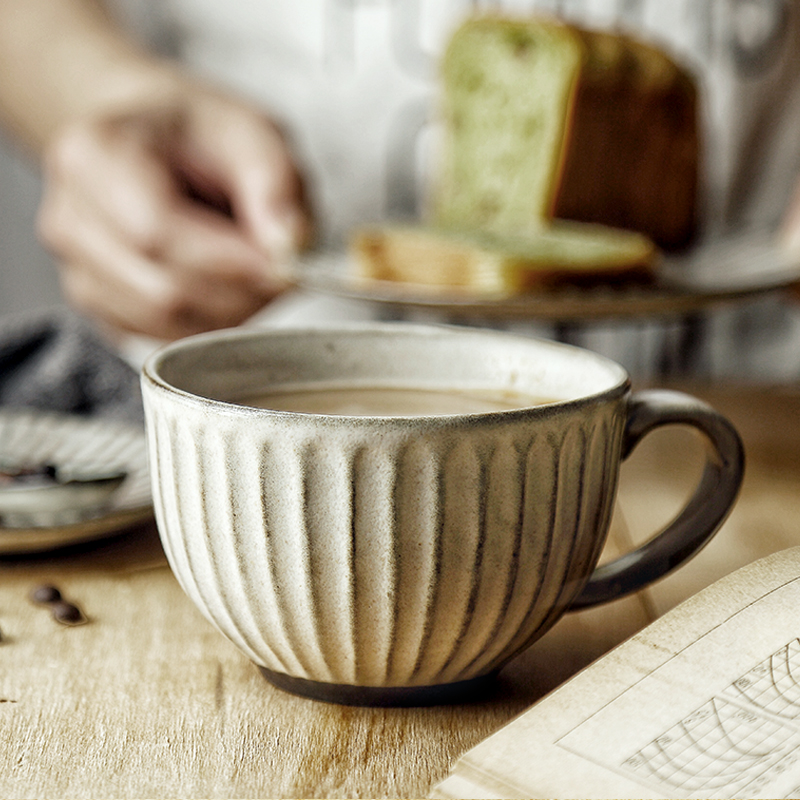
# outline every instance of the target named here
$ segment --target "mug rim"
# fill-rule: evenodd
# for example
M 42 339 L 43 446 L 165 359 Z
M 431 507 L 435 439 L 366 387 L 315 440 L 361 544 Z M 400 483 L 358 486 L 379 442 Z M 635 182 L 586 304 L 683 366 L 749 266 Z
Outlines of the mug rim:
M 140 370 L 140 379 L 154 388 L 188 403 L 216 408 L 230 414 L 322 419 L 367 423 L 371 421 L 386 422 L 391 420 L 446 421 L 538 413 L 544 410 L 579 406 L 605 398 L 609 399 L 624 394 L 630 389 L 631 379 L 626 369 L 616 361 L 586 348 L 562 342 L 493 329 L 432 323 L 413 323 L 402 321 L 367 321 L 267 328 L 243 327 L 219 329 L 189 336 L 163 345 L 148 356 Z M 161 369 L 168 358 L 186 351 L 201 350 L 208 345 L 229 342 L 246 342 L 265 338 L 378 334 L 386 333 L 415 334 L 437 333 L 504 339 L 547 349 L 581 354 L 612 373 L 617 372 L 617 379 L 604 388 L 576 396 L 522 407 L 487 411 L 426 415 L 355 415 L 268 409 L 233 400 L 224 400 L 182 388 L 162 376 Z

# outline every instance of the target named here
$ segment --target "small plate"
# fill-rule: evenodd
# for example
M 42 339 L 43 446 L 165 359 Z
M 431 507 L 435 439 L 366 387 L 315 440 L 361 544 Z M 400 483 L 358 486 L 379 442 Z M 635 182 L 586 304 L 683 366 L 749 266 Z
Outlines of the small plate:
M 600 284 L 589 287 L 566 286 L 504 297 L 488 297 L 408 283 L 373 280 L 357 277 L 347 253 L 321 252 L 304 256 L 296 266 L 295 281 L 302 287 L 324 293 L 402 307 L 437 312 L 452 318 L 471 318 L 493 320 L 556 320 L 560 321 L 672 315 L 694 312 L 715 304 L 749 298 L 783 289 L 800 281 L 800 258 L 797 253 L 790 254 L 776 246 L 773 234 L 764 232 L 726 238 L 698 247 L 681 257 L 673 256 L 663 258 L 655 282 L 643 284 Z
M 0 462 L 27 465 L 51 464 L 68 473 L 103 475 L 125 474 L 125 478 L 110 496 L 108 504 L 99 515 L 75 522 L 25 527 L 4 527 L 0 518 L 0 555 L 41 551 L 113 535 L 125 527 L 152 517 L 152 505 L 144 429 L 134 424 L 30 410 L 0 410 Z

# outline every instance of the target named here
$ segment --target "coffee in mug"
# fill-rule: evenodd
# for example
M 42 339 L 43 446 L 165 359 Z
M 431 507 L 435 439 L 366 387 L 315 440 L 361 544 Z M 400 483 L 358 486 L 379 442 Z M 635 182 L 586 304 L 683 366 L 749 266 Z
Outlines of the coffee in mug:
M 245 405 L 274 410 L 346 416 L 432 416 L 483 413 L 529 407 L 553 401 L 510 392 L 470 391 L 447 388 L 417 388 L 412 385 L 400 387 L 340 386 L 332 386 L 278 391 L 246 398 L 240 402 Z

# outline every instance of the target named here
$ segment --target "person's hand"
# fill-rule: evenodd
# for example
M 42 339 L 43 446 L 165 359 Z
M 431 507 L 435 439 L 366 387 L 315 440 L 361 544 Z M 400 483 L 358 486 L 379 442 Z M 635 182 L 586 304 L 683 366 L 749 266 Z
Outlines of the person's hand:
M 77 308 L 113 327 L 162 339 L 173 339 L 197 332 L 236 325 L 255 313 L 286 287 L 280 271 L 287 258 L 310 239 L 310 224 L 299 175 L 284 138 L 273 124 L 249 105 L 186 80 L 156 106 L 110 112 L 72 122 L 51 139 L 43 157 L 44 193 L 39 214 L 39 236 L 60 261 L 61 280 L 66 299 Z

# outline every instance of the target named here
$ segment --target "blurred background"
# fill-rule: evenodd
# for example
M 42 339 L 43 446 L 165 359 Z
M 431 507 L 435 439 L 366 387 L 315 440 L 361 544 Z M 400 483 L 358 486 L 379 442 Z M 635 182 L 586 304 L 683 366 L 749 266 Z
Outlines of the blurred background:
M 506 0 L 499 2 L 468 0 L 326 0 L 319 44 L 321 56 L 329 60 L 332 76 L 338 71 L 354 85 L 370 87 L 363 54 L 391 62 L 391 75 L 396 94 L 387 112 L 393 115 L 390 141 L 382 142 L 386 187 L 361 187 L 364 202 L 351 204 L 353 213 L 392 217 L 418 213 L 421 189 L 410 176 L 422 174 L 425 164 L 412 168 L 428 132 L 436 88 L 436 52 L 455 21 L 474 9 L 550 11 L 600 24 L 610 8 L 616 20 L 654 29 L 656 4 L 635 0 L 601 3 L 590 0 Z M 508 324 L 511 329 L 559 338 L 606 353 L 622 362 L 635 376 L 647 379 L 678 375 L 755 380 L 796 380 L 800 373 L 800 305 L 784 293 L 702 313 L 663 319 L 611 320 L 581 324 Z M 265 77 L 274 66 L 266 44 L 272 30 L 248 29 L 240 42 L 226 26 L 228 10 L 212 0 L 114 0 L 108 3 L 125 27 L 154 51 L 179 56 L 192 70 L 233 86 L 240 94 L 279 105 L 282 97 L 270 98 Z M 36 210 L 41 188 L 36 167 L 0 134 L 0 314 L 23 312 L 62 303 L 55 265 L 36 237 Z M 726 34 L 732 43 L 725 55 L 737 60 L 745 78 L 770 62 L 774 53 L 785 53 L 787 43 L 774 41 L 769 22 L 781 19 L 786 0 L 730 0 L 731 22 Z M 721 3 L 667 0 L 657 13 L 699 15 Z M 391 27 L 390 51 L 378 53 L 379 45 L 364 38 L 370 24 Z M 239 0 L 230 8 L 243 12 L 249 9 L 257 17 L 258 5 Z M 707 48 L 708 59 L 721 57 L 722 49 Z M 679 51 L 694 43 L 677 38 L 674 43 Z M 344 230 L 354 221 L 345 217 L 335 222 Z M 300 12 L 287 2 L 287 18 Z M 375 202 L 376 191 L 385 192 L 384 203 Z M 770 206 L 783 206 L 784 199 L 774 197 Z M 694 25 L 697 36 L 703 36 L 703 25 Z M 796 145 L 795 161 L 800 162 L 800 144 Z M 743 82 L 744 92 L 756 85 Z M 787 54 L 797 62 L 800 54 Z M 738 215 L 747 224 L 747 213 Z

